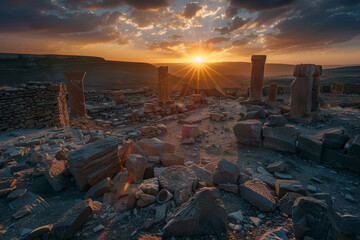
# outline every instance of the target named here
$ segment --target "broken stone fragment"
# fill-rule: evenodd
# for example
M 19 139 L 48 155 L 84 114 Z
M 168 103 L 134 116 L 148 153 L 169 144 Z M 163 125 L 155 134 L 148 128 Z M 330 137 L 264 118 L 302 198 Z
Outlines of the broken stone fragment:
M 44 235 L 51 232 L 53 227 L 53 225 L 51 224 L 47 225 L 45 225 L 37 228 L 33 230 L 25 236 L 25 240 L 32 240 L 40 238 L 41 239 L 43 235 Z
M 269 164 L 266 168 L 267 171 L 271 173 L 276 172 L 283 172 L 285 168 L 285 164 L 284 162 L 280 160 L 281 161 L 277 161 Z
M 223 120 L 224 116 L 223 114 L 217 113 L 210 113 L 210 120 L 219 122 Z
M 155 126 L 145 126 L 141 127 L 141 134 L 144 136 L 150 136 L 155 135 L 156 131 L 157 131 L 157 127 Z
M 197 178 L 195 174 L 190 168 L 183 166 L 170 166 L 172 167 L 165 168 L 162 172 L 159 177 L 159 182 L 161 186 L 161 187 L 166 189 L 172 193 L 175 193 L 176 188 L 177 189 L 181 190 L 186 189 L 195 190 L 197 185 Z
M 143 224 L 145 230 L 149 229 L 151 227 L 155 224 L 155 222 L 154 218 L 150 218 L 146 220 Z
M 3 197 L 7 195 L 13 191 L 16 188 L 17 180 L 13 178 L 7 178 L 3 180 L 0 180 L 0 197 Z
M 271 174 L 261 173 L 256 173 L 252 174 L 252 176 L 254 179 L 257 179 L 263 182 L 268 185 L 271 189 L 275 189 L 275 186 L 276 180 Z
M 244 218 L 241 210 L 234 212 L 229 214 L 228 216 L 234 219 L 239 222 L 242 222 Z
M 167 211 L 167 204 L 162 204 L 158 206 L 155 209 L 155 223 L 157 223 L 163 221 L 165 219 Z
M 276 206 L 276 201 L 269 188 L 262 182 L 258 180 L 249 180 L 244 183 L 245 184 L 240 185 L 240 192 L 242 197 L 251 204 L 258 208 L 258 209 L 262 211 L 269 212 L 275 210 Z
M 277 179 L 276 182 L 275 186 L 276 194 L 279 198 L 281 198 L 288 192 L 295 192 L 303 195 L 307 195 L 306 190 L 303 185 L 299 182 L 295 180 L 289 180 L 281 179 Z
M 235 184 L 240 173 L 240 168 L 235 164 L 225 159 L 221 159 L 218 163 L 215 171 L 212 176 L 212 183 L 215 185 L 230 183 Z
M 53 232 L 54 236 L 58 239 L 70 239 L 75 234 L 77 230 L 79 230 L 92 214 L 94 209 L 93 202 L 91 199 L 87 199 L 77 204 L 67 212 L 66 212 L 64 216 L 58 220 L 55 224 L 53 228 Z
M 163 142 L 160 140 L 156 138 L 150 138 L 152 139 L 145 138 L 143 139 L 142 139 L 138 142 L 137 143 L 141 148 L 149 154 L 149 156 L 159 156 L 163 153 L 175 153 L 175 146 L 172 144 Z
M 27 191 L 27 189 L 23 189 L 25 188 L 21 189 L 17 189 L 13 191 L 7 195 L 7 201 L 11 201 L 16 199 L 20 197 L 26 193 Z
M 203 168 L 198 166 L 198 165 L 193 164 L 188 167 L 192 170 L 193 170 L 198 179 L 199 182 L 205 182 L 208 187 L 212 186 L 212 173 L 209 171 Z
M 183 138 L 181 142 L 181 144 L 188 145 L 196 144 L 195 143 L 195 139 L 193 138 Z
M 258 111 L 253 111 L 247 112 L 243 118 L 242 119 L 242 120 L 257 119 L 262 119 L 266 118 L 266 114 L 265 110 L 261 108 L 262 109 L 256 110 Z
M 87 198 L 95 198 L 100 196 L 107 192 L 109 192 L 112 190 L 113 186 L 113 184 L 110 178 L 109 177 L 105 179 L 92 186 L 87 192 L 84 197 Z
M 175 237 L 200 235 L 217 234 L 226 231 L 226 211 L 220 200 L 216 198 L 212 192 L 211 188 L 206 188 L 196 193 L 189 201 L 182 205 L 178 211 L 173 214 L 163 229 L 164 233 L 164 237 L 169 237 L 173 236 Z
M 60 191 L 65 188 L 69 185 L 69 179 L 67 175 L 66 177 L 66 161 L 60 161 L 53 159 L 49 164 L 47 168 L 44 173 L 44 175 L 52 187 L 56 192 Z
M 140 207 L 144 207 L 149 205 L 155 202 L 156 200 L 155 196 L 147 194 L 140 194 L 139 198 L 137 202 L 137 206 Z
M 140 182 L 143 178 L 147 164 L 148 164 L 148 160 L 144 157 L 138 154 L 131 154 L 127 156 L 126 166 L 129 173 L 129 174 L 133 174 L 135 183 L 136 182 Z
M 295 192 L 288 192 L 278 201 L 277 205 L 281 211 L 282 211 L 285 213 L 289 216 L 293 215 L 292 214 L 292 208 L 296 199 L 300 197 L 302 197 L 304 196 L 300 194 Z
M 159 190 L 159 186 L 158 179 L 156 178 L 150 178 L 152 179 L 147 179 L 142 182 L 139 187 L 139 189 L 143 191 L 146 194 L 150 194 L 155 196 L 157 195 Z
M 180 206 L 184 203 L 188 201 L 191 197 L 192 196 L 192 192 L 191 189 L 185 189 L 179 190 L 181 189 L 176 189 L 174 193 L 174 198 L 176 206 Z
M 233 128 L 234 133 L 239 143 L 247 145 L 261 146 L 262 142 L 261 137 L 262 123 L 258 120 L 244 120 L 246 121 L 241 121 L 236 124 Z
M 175 165 L 184 165 L 184 158 L 180 156 L 175 154 L 164 153 L 160 155 L 160 160 L 163 166 L 167 167 Z

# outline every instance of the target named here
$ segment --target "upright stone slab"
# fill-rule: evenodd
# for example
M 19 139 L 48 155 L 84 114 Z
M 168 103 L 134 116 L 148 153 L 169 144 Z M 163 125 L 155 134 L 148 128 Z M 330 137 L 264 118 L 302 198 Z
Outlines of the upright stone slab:
M 124 103 L 125 98 L 124 93 L 124 91 L 120 90 L 121 91 L 116 91 L 112 92 L 113 102 L 114 100 L 115 105 L 119 105 L 123 103 Z
M 249 97 L 250 101 L 261 101 L 262 97 L 263 88 L 264 70 L 265 67 L 266 55 L 253 55 L 251 59 L 252 61 L 251 81 L 250 90 L 250 95 Z
M 272 102 L 276 102 L 277 94 L 277 84 L 271 84 L 269 90 L 269 101 Z
M 313 80 L 312 95 L 312 104 L 311 111 L 318 111 L 319 109 L 319 104 L 320 98 L 319 100 L 320 92 L 320 83 L 322 72 L 322 66 L 320 65 L 316 65 L 315 68 L 315 72 L 313 76 Z
M 166 66 L 162 66 L 158 68 L 158 73 L 159 87 L 159 91 L 158 96 L 159 104 L 161 104 L 168 100 L 169 99 L 168 86 L 168 67 Z
M 67 79 L 67 85 L 69 98 L 69 102 L 71 114 L 74 114 L 82 116 L 86 116 L 86 109 L 84 91 L 84 87 L 83 80 L 85 76 L 86 72 L 63 72 L 63 73 Z
M 301 65 L 296 65 L 294 71 L 293 75 L 297 78 L 292 82 L 291 87 L 290 113 L 291 117 L 302 117 L 306 116 L 311 112 L 312 104 L 313 76 L 315 72 L 315 64 L 299 64 Z

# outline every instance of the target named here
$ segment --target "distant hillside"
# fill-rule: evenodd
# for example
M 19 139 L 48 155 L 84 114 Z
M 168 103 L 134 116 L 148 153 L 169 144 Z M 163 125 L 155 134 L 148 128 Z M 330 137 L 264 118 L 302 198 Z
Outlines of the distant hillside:
M 120 89 L 146 87 L 151 86 L 157 81 L 157 71 L 156 67 L 150 64 L 146 63 L 107 61 L 105 59 L 96 57 L 76 56 L 52 55 L 39 55 L 17 54 L 0 54 L 0 85 L 13 86 L 31 81 L 42 81 L 65 82 L 66 80 L 62 73 L 66 71 L 83 71 L 87 72 L 84 82 L 86 88 Z
M 149 87 L 156 89 L 158 84 L 158 78 L 157 67 L 163 65 L 169 66 L 170 80 L 169 86 L 170 90 L 175 91 L 180 90 L 184 84 L 189 84 L 193 71 L 184 77 L 187 71 L 194 65 L 187 63 L 153 64 L 132 62 L 108 61 L 100 57 L 82 56 L 56 55 L 14 54 L 0 53 L 0 86 L 14 86 L 32 81 L 42 81 L 65 82 L 66 80 L 62 73 L 65 71 L 85 71 L 87 72 L 84 82 L 85 88 L 118 89 Z M 207 70 L 213 79 L 206 75 L 199 74 L 199 81 L 197 81 L 198 77 L 197 72 L 194 73 L 191 83 L 191 87 L 207 88 L 217 84 L 219 87 L 228 88 L 246 86 L 250 84 L 251 67 L 251 63 L 241 62 L 221 62 L 217 63 L 206 63 L 212 70 Z M 345 67 L 325 69 L 322 78 L 322 85 L 331 84 L 335 81 L 342 82 L 360 82 L 360 66 L 353 66 L 349 67 Z M 265 84 L 273 83 L 277 83 L 281 85 L 288 85 L 295 79 L 292 76 L 294 66 L 286 64 L 266 64 L 265 69 Z

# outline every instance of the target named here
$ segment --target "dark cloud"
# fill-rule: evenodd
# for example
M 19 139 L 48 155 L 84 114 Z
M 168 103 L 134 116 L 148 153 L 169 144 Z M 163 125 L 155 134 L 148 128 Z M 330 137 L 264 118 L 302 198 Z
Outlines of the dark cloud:
M 129 43 L 129 41 L 125 39 L 119 31 L 114 27 L 107 27 L 100 29 L 97 31 L 84 33 L 80 33 L 64 35 L 63 39 L 71 41 L 72 43 L 76 43 L 84 45 L 85 44 L 92 44 L 108 42 L 114 41 L 120 45 L 125 45 Z
M 236 15 L 237 15 L 239 9 L 236 7 L 229 6 L 226 10 L 225 13 L 225 18 L 230 18 L 235 16 Z
M 201 10 L 202 10 L 202 6 L 197 2 L 190 2 L 192 3 L 187 3 L 182 14 L 186 19 L 191 19 L 195 17 L 197 12 Z
M 215 37 L 217 38 L 212 38 L 206 41 L 207 44 L 216 44 L 228 41 L 230 40 L 230 38 L 222 37 Z
M 69 7 L 70 8 L 75 9 L 80 7 L 91 10 L 102 9 L 106 9 L 115 8 L 121 6 L 125 4 L 130 6 L 138 10 L 147 10 L 158 9 L 164 7 L 168 7 L 169 5 L 168 0 L 62 0 L 61 2 L 65 4 L 65 6 Z
M 246 0 L 229 0 L 229 5 L 233 7 L 235 7 L 247 9 L 253 11 L 259 11 L 269 9 L 276 9 L 280 8 L 289 7 L 293 2 L 294 4 L 295 0 L 250 0 L 252 1 Z
M 286 18 L 276 25 L 276 29 L 280 32 L 276 34 L 270 34 L 266 36 L 267 48 L 270 49 L 280 49 L 284 50 L 295 49 L 300 50 L 300 49 L 323 48 L 333 44 L 343 43 L 349 41 L 360 34 L 360 2 L 356 3 L 355 1 L 339 1 L 332 0 L 328 1 L 321 1 L 316 4 L 308 5 L 302 2 L 298 9 L 296 9 L 297 14 L 290 18 Z
M 129 17 L 133 23 L 137 25 L 138 27 L 143 28 L 150 27 L 151 25 L 161 23 L 164 18 L 168 18 L 169 17 L 169 13 L 165 11 L 142 11 L 134 10 Z
M 184 37 L 181 35 L 170 35 L 169 38 L 173 40 L 178 40 Z
M 236 30 L 241 28 L 245 26 L 250 20 L 248 19 L 243 18 L 239 17 L 235 17 L 234 19 L 233 17 L 231 24 L 230 22 L 229 27 L 224 27 L 216 28 L 212 29 L 216 32 L 218 32 L 222 35 L 226 35 L 230 34 Z

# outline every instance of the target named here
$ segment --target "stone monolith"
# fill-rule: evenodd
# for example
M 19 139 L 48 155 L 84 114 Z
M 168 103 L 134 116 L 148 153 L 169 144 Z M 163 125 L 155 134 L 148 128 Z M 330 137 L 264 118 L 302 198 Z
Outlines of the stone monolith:
M 162 66 L 158 68 L 158 72 L 159 88 L 158 99 L 160 104 L 164 103 L 169 99 L 168 86 L 168 67 L 166 66 Z
M 253 55 L 251 59 L 252 61 L 251 82 L 250 89 L 250 93 L 249 100 L 252 101 L 261 101 L 263 89 L 264 69 L 265 67 L 266 55 Z
M 86 72 L 63 72 L 67 80 L 67 85 L 69 100 L 69 102 L 71 114 L 74 114 L 82 116 L 86 116 L 86 109 L 84 91 L 84 87 L 83 80 L 85 76 Z
M 276 102 L 277 94 L 277 84 L 271 84 L 269 90 L 269 101 L 272 102 Z

